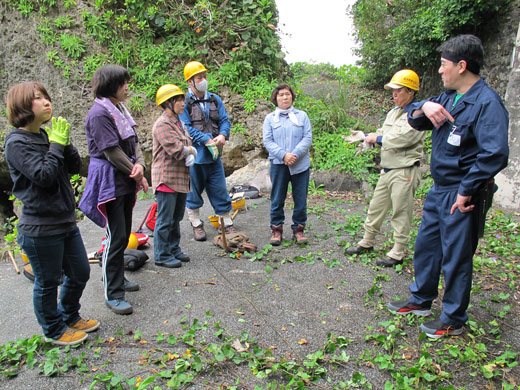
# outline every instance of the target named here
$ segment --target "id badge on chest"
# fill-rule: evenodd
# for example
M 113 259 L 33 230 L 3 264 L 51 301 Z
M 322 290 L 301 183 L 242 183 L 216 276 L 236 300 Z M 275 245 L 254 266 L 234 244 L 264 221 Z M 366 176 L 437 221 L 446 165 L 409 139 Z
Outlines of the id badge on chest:
M 448 137 L 447 142 L 451 145 L 456 146 L 460 146 L 461 142 L 461 136 L 457 134 L 454 134 L 457 129 L 457 125 L 453 124 L 452 129 Z

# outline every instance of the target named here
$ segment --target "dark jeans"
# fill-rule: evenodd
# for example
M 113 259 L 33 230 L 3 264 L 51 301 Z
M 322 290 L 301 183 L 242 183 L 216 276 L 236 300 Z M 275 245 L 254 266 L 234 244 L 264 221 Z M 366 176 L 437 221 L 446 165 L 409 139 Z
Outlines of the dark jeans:
M 271 163 L 270 172 L 270 176 L 272 184 L 271 197 L 271 207 L 270 218 L 271 226 L 277 226 L 284 223 L 285 218 L 284 211 L 284 206 L 287 194 L 289 182 L 292 184 L 292 194 L 294 202 L 294 207 L 292 219 L 293 223 L 291 227 L 294 229 L 299 225 L 306 226 L 307 216 L 307 197 L 310 174 L 310 169 L 291 176 L 288 166 L 281 164 L 275 164 Z
M 120 196 L 106 204 L 107 220 L 108 219 L 104 249 L 102 257 L 104 290 L 106 300 L 123 299 L 125 295 L 124 284 L 124 252 L 128 244 L 129 237 L 131 232 L 133 207 L 135 203 L 135 194 L 129 194 Z
M 175 193 L 157 191 L 155 195 L 157 203 L 157 214 L 156 225 L 154 231 L 154 262 L 161 262 L 168 261 L 180 254 L 181 250 L 179 245 L 181 236 L 180 231 L 180 222 L 183 218 L 185 209 L 187 193 Z
M 220 159 L 210 164 L 194 164 L 190 169 L 191 192 L 188 194 L 187 199 L 186 207 L 190 209 L 199 209 L 203 204 L 202 192 L 206 189 L 207 196 L 214 210 L 216 215 L 223 215 L 232 210 L 231 201 L 226 186 L 225 175 L 222 161 Z
M 79 229 L 75 227 L 71 232 L 45 237 L 32 237 L 21 234 L 18 235 L 18 243 L 28 257 L 35 277 L 33 293 L 33 304 L 37 320 L 43 330 L 45 336 L 51 338 L 59 338 L 66 330 L 68 326 L 73 324 L 79 320 L 80 299 L 90 275 L 90 267 L 85 249 Z M 62 270 L 65 275 L 58 302 L 58 291 Z

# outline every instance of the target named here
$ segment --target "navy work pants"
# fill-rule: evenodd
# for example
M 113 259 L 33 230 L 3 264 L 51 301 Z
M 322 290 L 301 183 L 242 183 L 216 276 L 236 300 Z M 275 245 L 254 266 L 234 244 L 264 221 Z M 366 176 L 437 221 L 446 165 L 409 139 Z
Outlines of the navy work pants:
M 417 304 L 431 303 L 438 295 L 438 286 L 441 270 L 445 280 L 445 289 L 442 304 L 441 320 L 446 324 L 459 327 L 464 324 L 468 318 L 466 311 L 469 304 L 472 279 L 473 256 L 478 244 L 477 216 L 476 207 L 472 212 L 461 213 L 457 208 L 451 216 L 450 211 L 457 198 L 458 189 L 439 189 L 434 185 L 428 194 L 425 201 L 422 220 L 416 241 L 414 257 L 415 280 L 410 287 L 411 297 L 409 302 Z

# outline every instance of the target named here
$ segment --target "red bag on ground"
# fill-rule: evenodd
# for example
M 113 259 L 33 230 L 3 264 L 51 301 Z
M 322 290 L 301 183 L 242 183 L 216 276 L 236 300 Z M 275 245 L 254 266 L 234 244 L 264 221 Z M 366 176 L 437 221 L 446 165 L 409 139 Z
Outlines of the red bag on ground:
M 144 224 L 149 230 L 153 232 L 154 231 L 157 217 L 157 202 L 154 202 L 149 208 L 138 229 L 137 232 L 142 233 L 142 228 Z

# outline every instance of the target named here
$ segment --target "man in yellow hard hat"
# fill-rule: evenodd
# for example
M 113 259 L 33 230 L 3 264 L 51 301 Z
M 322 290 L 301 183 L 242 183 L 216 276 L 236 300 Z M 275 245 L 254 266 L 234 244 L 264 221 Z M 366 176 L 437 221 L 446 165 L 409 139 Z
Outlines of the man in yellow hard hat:
M 412 128 L 408 123 L 407 116 L 411 103 L 415 101 L 415 95 L 419 88 L 419 76 L 412 70 L 405 69 L 397 72 L 384 87 L 388 90 L 392 90 L 393 97 L 396 107 L 389 112 L 382 127 L 375 132 L 365 136 L 364 141 L 370 144 L 376 144 L 381 146 L 381 174 L 375 189 L 373 197 L 370 203 L 366 220 L 364 237 L 357 245 L 347 248 L 346 254 L 351 255 L 371 251 L 376 243 L 376 237 L 389 210 L 392 210 L 391 224 L 393 229 L 394 243 L 393 247 L 384 258 L 377 259 L 376 264 L 380 266 L 392 266 L 401 263 L 406 254 L 412 217 L 414 193 L 419 183 L 420 177 L 419 166 L 423 151 L 425 134 Z
M 195 240 L 200 241 L 206 240 L 206 235 L 200 215 L 200 209 L 203 204 L 202 192 L 205 190 L 216 215 L 224 217 L 224 227 L 227 234 L 236 232 L 229 214 L 232 209 L 231 200 L 227 191 L 223 164 L 221 160 L 222 149 L 229 137 L 231 124 L 221 98 L 217 95 L 207 91 L 207 70 L 201 62 L 191 61 L 184 67 L 184 76 L 189 85 L 188 92 L 186 96 L 184 112 L 180 116 L 181 121 L 185 124 L 192 139 L 193 145 L 197 151 L 197 156 L 194 164 L 190 169 L 191 191 L 188 195 L 186 204 L 189 220 L 192 225 Z
M 430 99 L 412 104 L 408 116 L 409 124 L 421 131 L 431 130 L 432 147 L 430 169 L 434 183 L 425 199 L 422 218 L 416 241 L 413 261 L 414 267 L 414 280 L 409 289 L 409 298 L 388 303 L 387 308 L 396 314 L 403 315 L 412 314 L 429 317 L 433 301 L 439 298 L 439 283 L 441 272 L 444 278 L 442 299 L 442 311 L 436 319 L 421 323 L 420 328 L 428 337 L 436 339 L 446 336 L 461 335 L 467 322 L 472 286 L 473 258 L 485 224 L 485 216 L 495 189 L 494 176 L 507 166 L 509 153 L 508 138 L 509 114 L 500 97 L 479 74 L 484 62 L 484 50 L 481 40 L 473 35 L 465 34 L 450 38 L 437 49 L 440 53 L 440 66 L 438 72 L 441 76 L 446 91 Z

